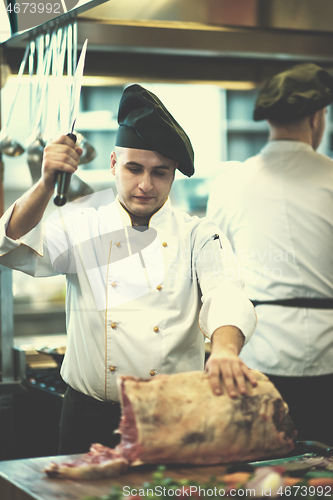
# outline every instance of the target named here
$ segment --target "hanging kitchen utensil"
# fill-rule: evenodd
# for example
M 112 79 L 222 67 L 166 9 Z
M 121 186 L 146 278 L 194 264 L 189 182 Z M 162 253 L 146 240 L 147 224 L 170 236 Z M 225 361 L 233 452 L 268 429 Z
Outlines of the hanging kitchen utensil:
M 82 180 L 79 176 L 74 173 L 71 177 L 70 185 L 68 190 L 67 199 L 70 203 L 71 202 L 84 196 L 91 195 L 94 191 L 91 187 Z
M 62 39 L 61 40 L 60 51 L 58 59 L 57 83 L 56 87 L 57 113 L 57 136 L 62 129 L 61 122 L 61 104 L 62 100 L 61 97 L 63 94 L 62 87 L 63 89 L 64 80 L 63 76 L 67 41 L 67 32 L 68 30 L 67 27 L 61 30 L 61 35 Z
M 71 25 L 67 26 L 64 32 L 64 37 L 63 41 L 72 35 L 72 43 L 70 40 L 68 53 L 69 63 L 67 66 L 68 70 L 68 79 L 70 82 L 67 89 L 69 103 L 71 102 L 72 76 L 72 68 L 76 68 L 77 64 L 77 21 Z M 68 190 L 67 197 L 68 201 L 73 201 L 84 196 L 94 193 L 93 189 L 78 176 L 73 173 Z M 69 107 L 62 97 L 66 95 L 66 91 L 62 92 L 58 92 L 59 102 L 59 110 L 58 123 L 64 123 L 64 127 L 59 126 L 58 132 L 68 126 L 69 117 L 68 114 Z M 83 155 L 92 157 L 93 152 L 91 150 L 93 149 L 83 135 L 75 132 L 77 137 L 76 144 L 83 149 Z M 63 43 L 60 53 L 59 60 L 59 76 L 63 77 L 65 58 L 65 51 L 66 47 Z M 57 86 L 59 90 L 64 80 L 65 79 L 59 77 Z M 67 122 L 63 121 L 64 107 L 66 107 L 67 117 Z M 61 104 L 65 104 L 62 107 Z
M 46 83 L 45 87 L 42 85 L 42 92 L 45 92 L 44 103 L 42 110 L 40 124 L 39 129 L 42 136 L 44 137 L 44 132 L 46 129 L 46 123 L 48 112 L 48 102 L 49 88 L 50 80 L 49 76 L 51 71 L 52 64 L 52 60 L 54 53 L 54 46 L 56 42 L 56 32 L 52 32 L 52 37 L 49 32 L 45 36 L 45 44 L 46 50 L 50 45 L 51 54 L 51 58 L 50 69 L 48 73 L 45 77 Z
M 7 119 L 3 128 L 0 133 L 0 152 L 8 156 L 19 156 L 24 152 L 24 148 L 14 139 L 9 136 L 7 131 L 8 127 L 12 114 L 13 110 L 21 83 L 22 77 L 26 64 L 29 52 L 30 45 L 29 43 L 26 47 L 24 55 L 19 70 L 16 82 L 16 88 Z
M 29 131 L 33 130 L 34 126 L 34 121 L 37 114 L 38 102 L 40 101 L 42 84 L 43 83 L 44 61 L 44 35 L 39 35 L 35 41 L 30 41 L 29 69 L 29 79 L 30 83 L 29 98 Z M 32 137 L 30 133 L 25 142 L 25 149 L 30 145 Z M 34 66 L 34 57 L 36 54 L 36 72 L 35 79 L 33 74 Z M 35 52 L 33 49 L 33 43 L 35 46 Z
M 30 107 L 29 120 L 29 130 L 33 130 L 25 142 L 25 148 L 27 149 L 35 139 L 35 128 L 34 123 L 36 120 L 37 113 L 42 91 L 42 86 L 44 82 L 43 76 L 45 64 L 44 55 L 44 34 L 37 37 L 35 42 L 30 42 L 29 70 L 30 90 L 29 109 Z M 27 160 L 34 183 L 38 180 L 38 168 L 34 168 L 29 155 Z M 34 78 L 33 73 L 34 62 L 33 55 L 33 43 L 35 43 L 36 63 L 36 81 L 33 83 Z
M 79 164 L 86 164 L 92 161 L 96 156 L 96 151 L 95 149 L 88 140 L 82 133 L 77 133 L 75 130 L 75 134 L 77 137 L 77 144 L 83 151 L 82 155 L 81 155 L 79 160 Z M 77 57 L 77 20 L 73 24 L 73 67 L 76 67 L 77 61 L 76 63 Z
M 29 65 L 29 129 L 32 124 L 32 119 L 34 106 L 35 104 L 34 100 L 33 83 L 34 66 L 35 52 L 35 47 L 36 45 L 34 40 L 33 39 L 30 43 Z
M 58 136 L 61 127 L 59 123 L 60 117 L 60 99 L 61 93 L 60 88 L 62 84 L 64 63 L 66 48 L 66 28 L 60 27 L 57 31 L 52 48 L 52 57 L 51 72 L 52 76 L 48 79 L 47 94 L 46 101 L 44 107 L 47 111 L 46 118 L 46 122 L 43 127 L 43 138 L 46 143 L 50 140 Z
M 81 52 L 75 73 L 72 86 L 70 111 L 69 120 L 69 129 L 70 131 L 68 135 L 76 144 L 76 137 L 73 132 L 78 112 L 84 68 L 87 45 L 88 40 L 85 40 Z M 63 172 L 58 172 L 56 175 L 55 191 L 54 203 L 58 206 L 63 206 L 67 200 L 67 193 L 70 181 L 70 174 Z
M 43 115 L 45 96 L 46 98 L 46 92 L 50 70 L 53 51 L 53 45 L 55 42 L 55 33 L 53 33 L 50 41 L 45 50 L 43 80 L 41 87 L 35 126 L 30 138 L 26 141 L 30 143 L 27 149 L 27 160 L 32 178 L 34 184 L 40 178 L 43 153 L 45 145 L 46 145 L 41 132 L 41 127 Z
M 36 72 L 37 82 L 34 101 L 35 106 L 34 110 L 34 114 L 37 114 L 38 103 L 40 99 L 43 84 L 44 66 L 44 61 L 45 57 L 44 52 L 44 35 L 40 35 L 36 40 L 36 53 L 37 65 Z
M 72 99 L 73 85 L 73 49 L 72 51 L 73 43 L 73 29 L 72 24 L 69 24 L 67 31 L 67 97 L 68 99 L 66 108 L 65 106 L 66 114 L 66 120 L 65 118 L 66 129 L 70 120 L 70 111 Z
M 57 121 L 53 115 L 58 113 L 58 93 L 56 89 L 57 87 L 58 65 L 59 56 L 60 52 L 59 41 L 61 34 L 58 29 L 52 44 L 52 59 L 50 73 L 48 80 L 45 102 L 43 115 L 44 121 L 42 126 L 44 143 L 46 143 L 57 135 Z
M 77 25 L 77 21 L 75 21 L 72 26 L 73 34 L 73 68 L 76 68 L 77 66 L 77 46 L 78 34 Z
M 80 133 L 75 132 L 75 133 L 77 137 L 77 144 L 83 151 L 82 155 L 80 157 L 79 164 L 86 164 L 92 161 L 96 156 L 96 151 L 95 149 L 87 139 L 85 136 Z

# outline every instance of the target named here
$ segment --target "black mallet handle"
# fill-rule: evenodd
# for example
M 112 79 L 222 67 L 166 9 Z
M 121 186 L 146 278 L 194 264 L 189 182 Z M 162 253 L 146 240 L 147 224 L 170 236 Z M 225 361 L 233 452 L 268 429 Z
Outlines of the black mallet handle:
M 64 206 L 67 201 L 67 194 L 69 187 L 71 177 L 70 173 L 58 171 L 56 174 L 56 178 L 54 192 L 54 204 L 59 207 Z M 74 134 L 68 132 L 67 136 L 72 139 L 75 145 L 77 138 Z

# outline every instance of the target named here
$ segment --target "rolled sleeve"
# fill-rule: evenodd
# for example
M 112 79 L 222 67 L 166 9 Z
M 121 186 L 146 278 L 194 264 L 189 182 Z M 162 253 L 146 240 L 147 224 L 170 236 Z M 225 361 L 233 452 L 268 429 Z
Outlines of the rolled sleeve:
M 43 224 L 41 222 L 24 236 L 16 240 L 9 238 L 6 233 L 15 205 L 14 203 L 3 215 L 0 220 L 0 264 L 11 269 L 18 270 L 32 276 L 48 276 L 57 274 L 52 268 L 47 250 L 43 240 Z
M 253 305 L 247 298 L 244 293 L 243 289 L 234 284 L 230 285 L 219 284 L 213 291 L 208 294 L 203 295 L 202 299 L 203 303 L 199 316 L 199 324 L 202 331 L 208 338 L 211 338 L 213 332 L 219 327 L 229 325 L 237 327 L 243 333 L 245 340 L 244 345 L 249 341 L 256 327 L 257 320 Z

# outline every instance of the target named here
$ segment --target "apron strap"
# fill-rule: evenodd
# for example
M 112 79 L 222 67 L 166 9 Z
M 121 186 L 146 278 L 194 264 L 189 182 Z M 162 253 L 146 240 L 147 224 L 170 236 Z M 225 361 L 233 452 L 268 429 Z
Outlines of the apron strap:
M 295 298 L 293 299 L 288 299 L 268 301 L 259 301 L 253 300 L 251 301 L 256 308 L 259 305 L 275 305 L 289 307 L 305 308 L 324 309 L 333 309 L 333 299 L 313 298 Z

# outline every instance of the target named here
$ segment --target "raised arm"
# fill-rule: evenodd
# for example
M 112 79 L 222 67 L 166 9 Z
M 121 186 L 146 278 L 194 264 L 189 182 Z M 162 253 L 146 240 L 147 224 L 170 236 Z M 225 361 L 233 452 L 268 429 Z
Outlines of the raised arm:
M 42 169 L 42 175 L 38 182 L 26 193 L 22 197 L 17 200 L 12 216 L 8 225 L 6 233 L 8 237 L 14 240 L 18 239 L 26 234 L 38 224 L 42 217 L 53 193 L 55 182 L 55 171 L 63 171 L 72 174 L 77 170 L 80 155 L 82 154 L 82 149 L 75 146 L 74 142 L 68 137 L 63 135 L 46 146 L 44 151 Z

